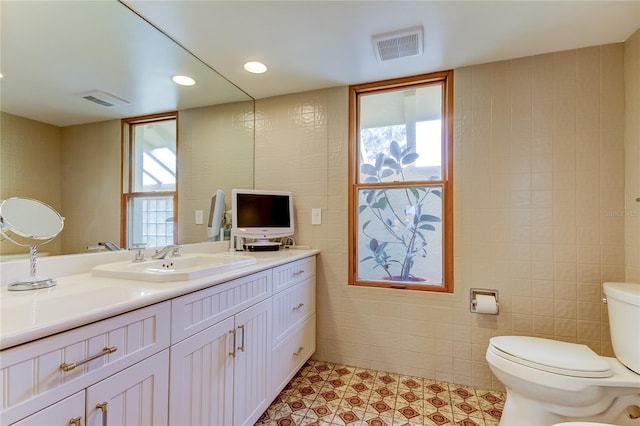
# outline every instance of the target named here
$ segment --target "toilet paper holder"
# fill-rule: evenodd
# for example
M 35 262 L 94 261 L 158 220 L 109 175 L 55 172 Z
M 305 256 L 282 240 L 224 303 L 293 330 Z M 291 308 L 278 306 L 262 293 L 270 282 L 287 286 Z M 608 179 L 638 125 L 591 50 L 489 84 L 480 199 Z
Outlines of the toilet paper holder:
M 486 313 L 494 315 L 498 315 L 499 311 L 499 303 L 498 290 L 487 289 L 475 288 L 470 288 L 470 313 Z M 494 313 L 482 312 L 478 312 L 477 307 L 478 309 L 477 297 L 478 295 L 489 296 L 494 298 L 496 304 Z

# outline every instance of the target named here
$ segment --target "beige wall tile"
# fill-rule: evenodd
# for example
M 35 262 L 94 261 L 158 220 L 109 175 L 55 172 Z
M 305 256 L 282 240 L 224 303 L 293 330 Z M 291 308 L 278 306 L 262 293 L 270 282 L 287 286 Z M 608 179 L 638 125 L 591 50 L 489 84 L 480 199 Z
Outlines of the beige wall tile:
M 640 235 L 635 217 L 606 215 L 603 209 L 629 210 L 632 196 L 625 188 L 625 173 L 640 163 L 640 150 L 635 146 L 636 160 L 623 157 L 622 146 L 637 142 L 638 124 L 632 125 L 632 134 L 623 124 L 639 120 L 629 116 L 629 97 L 636 112 L 639 98 L 637 76 L 631 83 L 609 82 L 637 73 L 639 34 L 625 44 L 608 45 L 518 59 L 456 70 L 454 134 L 456 291 L 451 295 L 347 287 L 347 123 L 348 90 L 344 87 L 258 100 L 255 107 L 261 123 L 256 134 L 256 181 L 259 186 L 292 188 L 297 199 L 299 243 L 321 248 L 318 287 L 318 350 L 315 356 L 330 361 L 357 360 L 361 365 L 401 372 L 416 371 L 431 378 L 462 381 L 487 387 L 502 388 L 490 372 L 484 358 L 489 337 L 502 334 L 526 334 L 584 343 L 604 354 L 610 353 L 606 319 L 600 301 L 600 280 L 638 275 Z M 497 318 L 468 313 L 470 287 L 499 288 L 502 312 Z M 307 209 L 322 207 L 324 224 L 314 230 L 309 223 Z
M 61 182 L 63 188 L 62 199 L 66 217 L 65 226 L 68 232 L 62 234 L 63 249 L 65 253 L 79 253 L 86 252 L 88 246 L 95 246 L 102 241 L 110 241 L 120 244 L 121 153 L 120 119 L 66 127 L 62 129 L 63 138 L 62 149 L 63 168 Z
M 640 204 L 637 200 L 640 196 L 640 49 L 640 28 L 624 44 L 624 94 L 625 98 L 624 111 L 624 142 L 626 155 L 625 162 L 625 196 L 624 201 L 625 223 L 625 278 L 629 281 L 640 282 Z
M 27 197 L 39 200 L 48 204 L 65 216 L 69 213 L 63 208 L 61 179 L 62 169 L 61 154 L 62 130 L 58 127 L 3 112 L 0 112 L 1 143 L 0 148 L 0 199 L 5 199 L 11 197 Z M 58 238 L 38 249 L 40 253 L 61 254 L 62 238 L 69 233 L 68 229 L 64 229 Z M 20 247 L 3 238 L 0 242 L 0 254 L 29 254 L 29 248 Z
M 195 225 L 193 218 L 195 210 L 202 210 L 206 218 L 209 213 L 211 197 L 218 188 L 226 193 L 225 205 L 227 209 L 231 209 L 231 188 L 254 188 L 253 165 L 253 123 L 251 119 L 253 115 L 253 104 L 248 101 L 228 104 L 183 110 L 179 112 L 178 142 L 179 146 L 179 213 L 178 232 L 180 243 L 193 243 L 207 240 L 206 225 Z M 231 147 L 228 141 L 234 141 Z

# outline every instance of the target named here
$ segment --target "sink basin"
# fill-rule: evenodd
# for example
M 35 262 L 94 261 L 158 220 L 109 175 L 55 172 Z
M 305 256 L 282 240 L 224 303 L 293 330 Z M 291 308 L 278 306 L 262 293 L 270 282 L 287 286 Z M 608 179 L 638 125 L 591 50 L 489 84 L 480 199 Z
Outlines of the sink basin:
M 147 260 L 140 262 L 125 261 L 99 265 L 93 268 L 91 275 L 121 279 L 137 280 L 158 282 L 181 281 L 191 280 L 217 274 L 256 263 L 255 257 L 234 253 L 217 253 L 215 254 L 188 254 L 161 260 Z

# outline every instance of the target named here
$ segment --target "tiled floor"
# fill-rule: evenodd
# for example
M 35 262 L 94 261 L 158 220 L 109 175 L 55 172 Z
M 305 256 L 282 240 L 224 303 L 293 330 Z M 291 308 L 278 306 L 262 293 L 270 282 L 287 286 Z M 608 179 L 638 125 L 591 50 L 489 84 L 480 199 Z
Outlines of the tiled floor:
M 483 390 L 432 380 L 321 362 L 310 360 L 297 374 L 257 422 L 256 426 L 331 425 L 395 426 L 406 425 L 430 425 L 497 426 L 501 415 L 505 397 L 501 392 Z

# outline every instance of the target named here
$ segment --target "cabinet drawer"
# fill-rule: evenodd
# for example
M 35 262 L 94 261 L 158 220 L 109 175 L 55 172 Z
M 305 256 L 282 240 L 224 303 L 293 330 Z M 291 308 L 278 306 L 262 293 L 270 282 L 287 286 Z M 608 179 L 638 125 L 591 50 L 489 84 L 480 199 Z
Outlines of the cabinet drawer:
M 272 378 L 272 390 L 274 395 L 281 391 L 296 373 L 311 356 L 315 351 L 315 314 L 313 314 L 297 328 L 278 346 L 273 349 L 272 358 L 273 369 Z
M 32 426 L 55 425 L 71 425 L 70 420 L 80 418 L 81 424 L 85 422 L 84 418 L 85 408 L 85 392 L 81 391 L 63 400 L 32 415 L 12 425 L 13 426 Z
M 298 325 L 311 313 L 315 312 L 315 278 L 313 277 L 298 283 L 275 295 L 272 300 L 273 314 L 273 326 L 274 346 L 278 345 L 283 338 L 294 328 Z
M 68 395 L 78 391 L 168 347 L 170 339 L 168 331 L 170 324 L 170 302 L 165 302 L 134 311 L 32 342 L 2 351 L 0 358 L 0 416 L 3 422 L 12 422 L 58 401 L 61 396 Z
M 267 270 L 199 291 L 172 300 L 172 319 L 171 342 L 176 343 L 209 327 L 224 319 L 237 313 L 246 308 L 270 297 L 272 293 L 271 287 L 272 275 L 271 270 Z
M 312 276 L 315 276 L 316 259 L 314 255 L 288 264 L 282 265 L 273 269 L 274 293 L 281 291 L 295 284 Z

